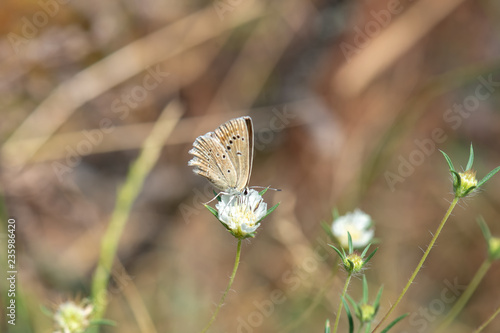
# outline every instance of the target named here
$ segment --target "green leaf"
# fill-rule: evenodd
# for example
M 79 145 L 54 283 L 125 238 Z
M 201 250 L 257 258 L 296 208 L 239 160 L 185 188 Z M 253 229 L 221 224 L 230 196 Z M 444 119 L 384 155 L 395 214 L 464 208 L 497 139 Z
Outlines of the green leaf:
M 97 320 L 91 320 L 90 323 L 92 325 L 104 325 L 113 326 L 117 326 L 116 322 L 112 320 L 106 319 L 101 319 Z
M 472 144 L 471 142 L 470 149 L 470 154 L 468 163 L 466 169 L 466 171 L 470 170 L 472 167 L 474 159 L 474 153 Z
M 486 241 L 490 241 L 489 240 L 492 236 L 490 231 L 483 217 L 481 215 L 477 220 Z
M 493 170 L 484 177 L 477 185 L 477 187 L 480 187 L 494 175 L 499 171 L 500 171 L 500 166 L 499 166 Z
M 269 187 L 266 188 L 260 192 L 259 193 L 259 194 L 261 197 L 268 191 Z
M 222 195 L 219 193 L 218 194 L 215 190 L 212 190 L 215 196 L 215 197 L 219 203 L 222 199 L 221 198 Z
M 470 193 L 478 187 L 476 186 L 472 186 L 466 190 L 463 194 L 462 197 L 464 197 L 468 195 Z
M 461 183 L 461 178 L 459 174 L 455 171 L 450 171 L 454 179 L 453 184 L 454 191 L 456 191 L 456 189 L 460 187 Z
M 348 234 L 348 253 L 350 254 L 354 253 L 353 252 L 352 238 L 349 231 Z
M 362 302 L 363 304 L 367 304 L 368 302 L 368 286 L 366 278 L 366 275 L 363 275 L 363 288 L 362 293 L 363 291 Z
M 347 303 L 344 297 L 342 297 L 342 301 L 344 305 L 348 317 L 349 327 L 349 333 L 353 333 L 354 331 L 354 326 L 353 319 L 351 313 L 351 312 Z M 340 314 L 341 313 L 336 314 L 339 316 Z
M 453 164 L 450 158 L 449 157 L 444 151 L 440 150 L 441 154 L 442 153 L 446 160 L 449 166 L 450 171 L 455 171 Z
M 368 257 L 364 260 L 363 265 L 364 266 L 368 263 L 370 259 L 374 256 L 378 249 L 377 247 Z
M 346 256 L 342 254 L 334 245 L 329 244 L 327 244 L 335 250 L 341 259 L 343 261 L 345 257 Z
M 357 310 L 358 306 L 357 304 L 347 293 L 345 296 L 347 299 L 351 304 L 356 311 L 357 314 L 358 312 L 358 308 Z
M 364 257 L 368 250 L 371 245 L 371 243 L 369 243 L 365 248 L 362 253 L 361 256 L 362 257 Z
M 339 218 L 340 216 L 337 208 L 335 207 L 332 211 L 333 220 L 335 220 Z
M 327 319 L 325 323 L 325 333 L 331 333 L 330 323 L 328 319 Z
M 205 204 L 204 206 L 218 219 L 219 219 L 218 215 L 218 211 L 214 208 L 210 206 Z
M 385 333 L 389 331 L 392 327 L 407 316 L 410 314 L 408 313 L 406 313 L 397 318 L 392 322 L 383 330 L 382 329 L 381 333 Z
M 265 216 L 260 219 L 257 223 L 259 223 L 270 214 L 280 205 L 280 202 L 278 203 L 269 209 L 268 210 L 265 215 Z

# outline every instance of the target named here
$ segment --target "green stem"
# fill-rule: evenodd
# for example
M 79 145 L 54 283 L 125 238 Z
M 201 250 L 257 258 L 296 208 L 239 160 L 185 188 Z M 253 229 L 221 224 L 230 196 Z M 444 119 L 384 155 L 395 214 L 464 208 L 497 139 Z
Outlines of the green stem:
M 500 306 L 493 314 L 489 319 L 485 322 L 476 330 L 472 333 L 479 333 L 486 327 L 491 323 L 496 316 L 500 314 Z
M 489 269 L 492 264 L 492 259 L 486 259 L 478 270 L 466 289 L 452 308 L 438 328 L 437 331 L 438 332 L 445 330 L 453 321 L 456 317 L 461 311 L 467 303 L 470 298 Z
M 340 322 L 341 312 L 343 307 L 343 303 L 342 298 L 345 298 L 346 292 L 352 276 L 352 273 L 350 272 L 347 278 L 344 286 L 339 304 L 335 322 L 333 330 L 333 333 L 336 333 L 338 328 L 339 320 Z
M 386 314 L 374 329 L 371 333 L 375 333 L 382 324 L 390 315 L 393 312 L 404 296 L 420 270 L 422 267 L 425 261 L 445 224 L 454 208 L 458 202 L 460 198 L 455 197 L 442 220 L 435 233 L 425 252 L 410 278 L 408 282 L 399 296 L 395 303 L 394 303 Z
M 230 279 L 230 280 L 222 297 L 215 311 L 210 320 L 203 330 L 202 329 L 202 333 L 207 332 L 207 331 L 215 320 L 218 313 L 225 300 L 226 297 L 231 287 L 234 280 L 239 263 L 240 259 L 241 249 L 241 239 L 238 239 L 238 241 L 236 255 L 235 261 L 232 273 Z
M 107 304 L 107 286 L 112 271 L 112 267 L 119 243 L 133 204 L 141 190 L 145 179 L 157 161 L 164 143 L 182 115 L 174 105 L 170 104 L 162 113 L 155 124 L 150 134 L 144 142 L 140 153 L 137 159 L 132 163 L 123 186 L 119 189 L 114 209 L 107 229 L 102 239 L 99 262 L 93 277 L 92 286 L 92 298 L 94 309 L 92 320 L 98 320 L 103 317 Z M 90 332 L 98 332 L 100 328 L 96 326 Z

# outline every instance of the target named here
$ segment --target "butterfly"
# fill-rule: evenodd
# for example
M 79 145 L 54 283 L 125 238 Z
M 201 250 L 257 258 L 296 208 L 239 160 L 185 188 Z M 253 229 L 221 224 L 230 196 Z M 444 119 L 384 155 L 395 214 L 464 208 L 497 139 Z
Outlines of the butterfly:
M 189 166 L 194 166 L 193 172 L 208 179 L 217 189 L 226 194 L 240 194 L 247 190 L 252 169 L 254 148 L 254 137 L 253 124 L 250 117 L 246 116 L 230 120 L 220 126 L 213 132 L 209 132 L 204 135 L 200 136 L 193 142 L 193 148 L 188 152 L 194 156 L 188 163 Z

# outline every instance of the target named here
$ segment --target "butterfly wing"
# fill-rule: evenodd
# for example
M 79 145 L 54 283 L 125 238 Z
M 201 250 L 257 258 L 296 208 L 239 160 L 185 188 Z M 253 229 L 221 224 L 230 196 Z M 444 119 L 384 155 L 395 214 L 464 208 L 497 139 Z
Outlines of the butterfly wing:
M 193 144 L 193 148 L 188 152 L 194 156 L 188 163 L 189 166 L 194 166 L 194 172 L 206 178 L 217 188 L 222 191 L 226 191 L 236 186 L 237 180 L 237 170 L 231 161 L 227 151 L 215 134 L 212 131 L 206 134 L 197 138 Z
M 248 186 L 252 168 L 253 158 L 253 147 L 254 141 L 253 126 L 251 118 L 246 116 L 230 120 L 222 125 L 213 132 L 221 143 L 225 150 L 236 171 L 237 178 L 231 187 L 237 191 L 240 192 Z

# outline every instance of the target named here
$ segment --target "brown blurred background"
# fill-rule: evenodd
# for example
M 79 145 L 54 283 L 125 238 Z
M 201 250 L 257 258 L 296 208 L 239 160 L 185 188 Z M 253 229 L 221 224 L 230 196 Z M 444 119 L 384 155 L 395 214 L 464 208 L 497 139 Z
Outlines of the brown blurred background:
M 474 144 L 479 179 L 500 164 L 500 4 L 496 1 L 431 0 L 313 1 L 301 0 L 125 1 L 3 0 L 0 5 L 0 105 L 2 229 L 9 215 L 17 219 L 19 322 L 10 332 L 50 332 L 54 324 L 39 309 L 78 295 L 87 297 L 100 249 L 100 242 L 114 206 L 117 190 L 161 111 L 168 105 L 182 114 L 134 206 L 122 239 L 110 289 L 111 300 L 105 317 L 117 322 L 117 327 L 102 328 L 102 332 L 198 332 L 209 319 L 225 287 L 233 265 L 236 242 L 201 204 L 212 197 L 210 185 L 187 166 L 188 151 L 196 137 L 239 115 L 251 115 L 255 128 L 255 157 L 251 185 L 279 187 L 283 192 L 270 192 L 264 197 L 270 206 L 281 201 L 280 207 L 262 223 L 256 238 L 244 242 L 240 267 L 231 292 L 210 332 L 278 332 L 306 309 L 335 266 L 335 253 L 320 245 L 328 242 L 319 222 L 331 222 L 331 210 L 336 206 L 341 214 L 359 207 L 375 219 L 379 250 L 366 272 L 373 300 L 381 283 L 385 286 L 379 318 L 386 312 L 408 280 L 452 198 L 449 171 L 438 149 L 448 152 L 457 168 L 466 166 L 470 142 Z M 427 332 L 452 306 L 442 300 L 442 292 L 452 284 L 466 285 L 484 260 L 487 248 L 475 219 L 482 214 L 494 235 L 500 236 L 500 176 L 495 176 L 478 195 L 463 201 L 455 210 L 421 272 L 396 312 L 411 314 L 391 332 Z M 487 319 L 500 304 L 500 265 L 495 263 L 450 332 L 470 332 Z M 341 270 L 319 305 L 308 318 L 290 332 L 322 332 L 326 318 L 333 321 L 345 275 Z M 349 292 L 356 299 L 360 298 L 361 279 L 353 280 Z M 499 317 L 484 332 L 500 332 Z M 315 250 L 328 255 L 325 260 L 314 257 Z M 341 322 L 341 332 L 347 332 L 345 312 Z M 281 302 L 269 301 L 279 293 Z

